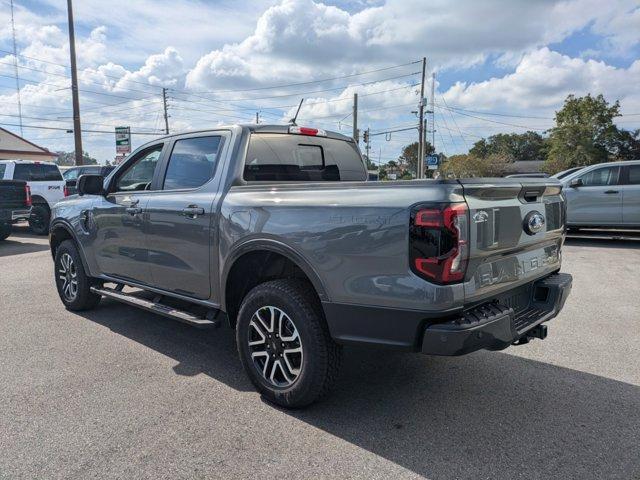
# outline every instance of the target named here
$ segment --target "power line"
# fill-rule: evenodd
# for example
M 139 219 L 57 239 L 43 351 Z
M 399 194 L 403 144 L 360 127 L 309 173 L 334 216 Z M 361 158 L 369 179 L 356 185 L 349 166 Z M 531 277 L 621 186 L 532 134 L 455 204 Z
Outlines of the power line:
M 311 94 L 318 93 L 341 90 L 356 86 L 362 86 L 413 76 L 420 72 L 413 72 L 411 73 L 372 81 L 346 85 L 342 86 L 316 90 L 274 95 L 259 97 L 251 97 L 227 99 L 206 99 L 215 102 L 228 102 L 251 101 L 300 96 L 307 96 Z M 189 95 L 191 93 L 185 93 L 185 95 Z
M 474 115 L 468 114 L 457 110 L 453 110 L 453 112 L 459 115 L 465 116 L 478 119 L 486 122 L 498 124 L 508 126 L 525 129 L 526 130 L 530 130 L 545 131 L 551 127 L 545 128 L 539 128 L 521 125 L 493 120 L 488 119 Z M 438 108 L 444 109 L 448 108 L 442 106 L 438 106 Z M 453 109 L 447 109 L 450 111 Z
M 24 128 L 38 129 L 49 130 L 62 131 L 73 132 L 73 129 L 61 127 L 51 127 L 39 125 L 23 125 Z M 84 133 L 98 133 L 114 135 L 114 130 L 98 130 L 82 129 L 81 131 Z M 154 135 L 163 136 L 165 133 L 147 132 L 143 132 L 135 131 L 130 134 L 143 135 Z M 11 123 L 0 123 L 1 126 L 19 126 L 19 124 Z
M 448 112 L 451 117 L 455 127 L 456 127 L 467 150 L 469 150 L 469 147 L 456 121 L 454 116 L 453 115 L 451 110 L 448 110 Z M 445 102 L 445 107 L 448 107 L 445 97 L 441 95 L 441 99 L 442 97 L 444 104 Z
M 37 120 L 49 122 L 64 123 L 66 122 L 66 120 L 58 119 L 54 120 L 54 119 L 40 117 L 28 116 L 23 116 L 22 118 L 33 120 Z M 118 124 L 99 123 L 93 122 L 87 122 L 83 121 L 84 124 L 102 126 L 111 127 L 115 127 L 120 125 Z M 0 113 L 0 116 L 7 117 L 18 118 L 18 115 L 12 114 L 8 114 Z M 151 133 L 160 133 L 158 132 L 148 132 Z M 146 128 L 145 126 L 141 128 Z
M 299 86 L 320 83 L 359 76 L 393 69 L 420 63 L 420 60 L 372 70 L 346 75 L 309 81 L 268 86 L 245 89 L 230 89 L 211 91 L 194 91 L 191 93 L 202 93 L 207 94 L 216 93 L 239 92 L 244 92 L 265 90 L 272 89 L 287 88 L 293 86 Z

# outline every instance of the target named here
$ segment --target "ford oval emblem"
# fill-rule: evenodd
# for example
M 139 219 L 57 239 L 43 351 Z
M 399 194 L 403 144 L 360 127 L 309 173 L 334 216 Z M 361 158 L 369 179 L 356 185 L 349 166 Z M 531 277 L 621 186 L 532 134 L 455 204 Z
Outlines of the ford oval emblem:
M 539 232 L 542 231 L 545 225 L 545 219 L 544 215 L 539 212 L 535 210 L 528 213 L 525 217 L 523 224 L 523 228 L 525 232 L 529 235 L 534 235 Z

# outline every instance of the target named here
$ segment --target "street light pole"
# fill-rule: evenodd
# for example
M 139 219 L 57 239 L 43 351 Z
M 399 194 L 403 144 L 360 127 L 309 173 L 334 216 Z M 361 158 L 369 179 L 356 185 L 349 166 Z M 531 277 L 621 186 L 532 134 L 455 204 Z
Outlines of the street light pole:
M 426 57 L 423 57 L 422 62 L 422 71 L 420 95 L 419 114 L 419 128 L 418 159 L 416 171 L 417 177 L 419 179 L 424 178 L 424 157 L 425 151 L 423 127 L 424 123 L 424 93 L 425 81 L 426 61 Z
M 70 48 L 71 82 L 73 114 L 73 127 L 75 151 L 75 165 L 83 165 L 83 155 L 81 131 L 78 85 L 77 78 L 77 69 L 76 60 L 75 39 L 72 0 L 67 0 L 68 14 L 68 24 Z

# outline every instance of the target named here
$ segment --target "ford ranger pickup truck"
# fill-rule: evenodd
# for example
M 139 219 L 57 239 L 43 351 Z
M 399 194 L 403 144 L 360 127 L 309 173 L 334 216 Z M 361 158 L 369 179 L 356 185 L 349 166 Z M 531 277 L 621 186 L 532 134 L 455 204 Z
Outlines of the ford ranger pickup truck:
M 284 407 L 304 407 L 326 394 L 337 376 L 344 343 L 392 348 L 434 355 L 463 355 L 480 349 L 497 350 L 547 336 L 546 323 L 561 311 L 572 285 L 571 275 L 559 273 L 565 229 L 565 207 L 560 183 L 552 179 L 488 179 L 370 182 L 359 149 L 351 138 L 335 133 L 299 126 L 237 125 L 161 138 L 139 148 L 106 177 L 85 174 L 78 178 L 78 195 L 67 198 L 53 207 L 50 237 L 57 290 L 66 308 L 73 311 L 95 308 L 103 296 L 199 327 L 215 327 L 226 321 L 234 330 L 241 363 L 254 386 L 268 399 Z

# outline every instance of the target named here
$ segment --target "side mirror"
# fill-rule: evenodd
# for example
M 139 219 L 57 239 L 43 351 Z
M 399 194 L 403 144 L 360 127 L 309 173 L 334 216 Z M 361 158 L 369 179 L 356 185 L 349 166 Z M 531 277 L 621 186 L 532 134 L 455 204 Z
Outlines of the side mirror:
M 571 188 L 575 188 L 579 187 L 583 185 L 583 183 L 582 179 L 578 178 L 570 181 L 569 185 Z
M 104 192 L 104 178 L 102 175 L 92 174 L 84 174 L 79 177 L 77 181 L 77 190 L 79 195 L 81 196 L 86 194 L 91 195 L 102 195 Z

